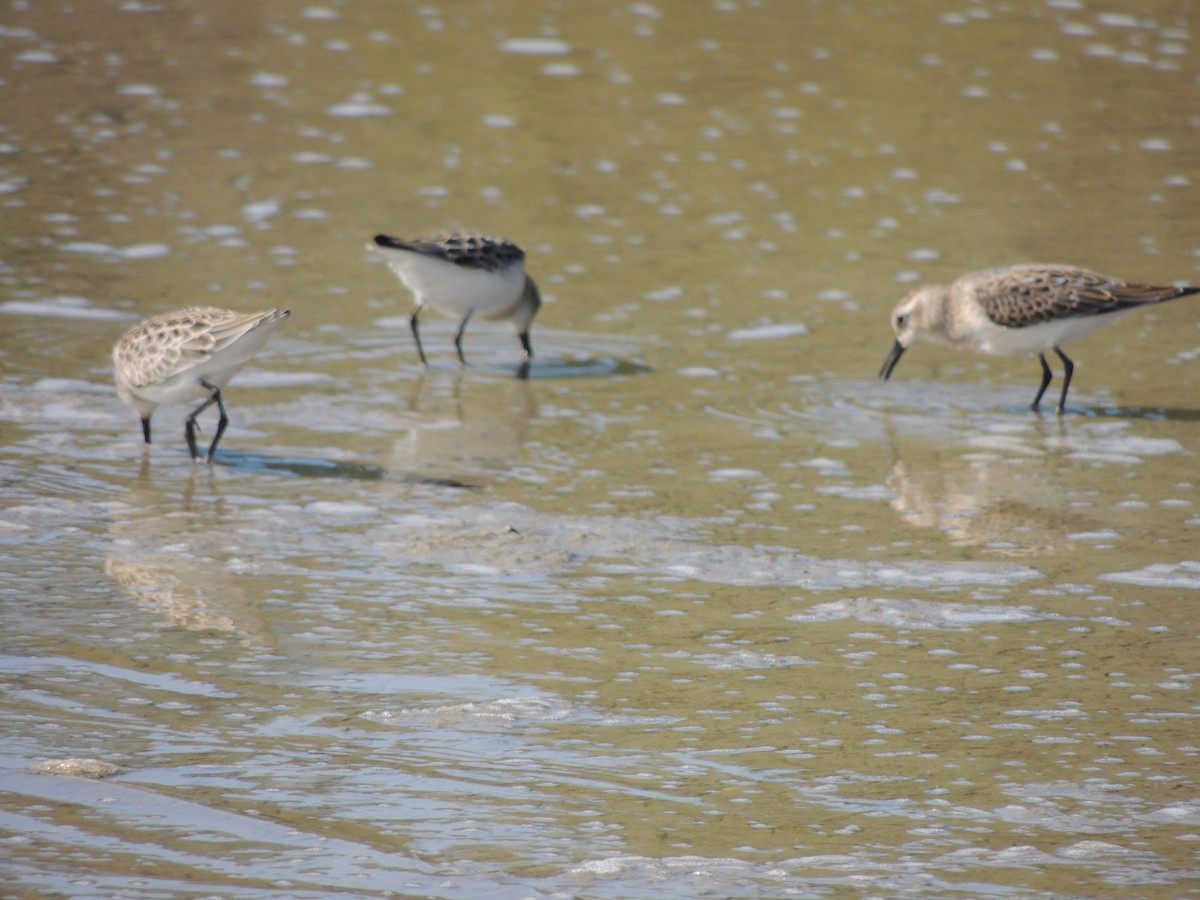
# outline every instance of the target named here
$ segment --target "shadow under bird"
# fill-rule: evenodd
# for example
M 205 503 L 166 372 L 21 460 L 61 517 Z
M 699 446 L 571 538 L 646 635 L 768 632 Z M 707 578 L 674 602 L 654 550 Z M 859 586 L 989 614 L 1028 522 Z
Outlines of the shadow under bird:
M 290 315 L 289 310 L 276 309 L 248 314 L 211 307 L 191 307 L 146 318 L 124 335 L 112 349 L 117 395 L 140 416 L 145 444 L 151 444 L 151 417 L 158 406 L 173 403 L 201 402 L 185 422 L 185 436 L 193 461 L 199 458 L 195 434 L 197 416 L 215 403 L 221 416 L 205 460 L 210 463 L 229 421 L 221 393 L 230 378 L 255 356 L 280 323 Z
M 1122 281 L 1083 269 L 1060 265 L 1028 264 L 970 272 L 949 284 L 926 285 L 910 293 L 895 307 L 891 318 L 896 338 L 879 374 L 886 381 L 906 349 L 919 340 L 986 353 L 1011 356 L 1036 354 L 1042 366 L 1042 380 L 1031 407 L 1035 412 L 1053 376 L 1044 356 L 1051 349 L 1064 364 L 1063 385 L 1056 412 L 1063 415 L 1074 366 L 1059 345 L 1084 336 L 1120 318 L 1132 310 L 1200 292 L 1200 287 L 1157 285 Z
M 461 318 L 454 341 L 460 363 L 466 365 L 461 343 L 467 324 L 475 315 L 488 320 L 511 322 L 518 334 L 524 354 L 521 374 L 526 375 L 533 355 L 528 331 L 541 306 L 541 298 L 535 282 L 525 271 L 525 251 L 507 239 L 471 232 L 445 232 L 409 240 L 379 234 L 367 248 L 382 255 L 389 267 L 414 295 L 415 305 L 409 320 L 422 364 L 428 366 L 419 333 L 418 316 L 425 305 Z

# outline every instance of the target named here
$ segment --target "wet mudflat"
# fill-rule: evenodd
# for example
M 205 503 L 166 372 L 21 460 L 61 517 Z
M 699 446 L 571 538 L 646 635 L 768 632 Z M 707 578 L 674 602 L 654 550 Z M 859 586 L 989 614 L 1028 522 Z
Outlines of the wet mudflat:
M 1030 414 L 1037 360 L 993 360 L 920 345 L 880 384 L 891 305 L 915 284 L 1014 261 L 1072 262 L 1126 277 L 1196 283 L 1200 254 L 1192 225 L 1197 71 L 1188 5 L 1051 2 L 1029 8 L 782 4 L 212 4 L 14 5 L 0 17 L 0 71 L 10 98 L 0 131 L 0 201 L 8 234 L 0 269 L 0 556 L 0 864 L 12 889 L 84 896 L 693 896 L 1070 896 L 1187 895 L 1196 879 L 1196 668 L 1198 307 L 1182 299 L 1079 342 L 1068 416 Z M 111 387 L 109 348 L 137 318 L 192 303 L 292 310 L 292 317 L 225 394 L 232 422 L 211 470 L 188 460 L 179 407 L 160 411 L 150 451 Z M 377 231 L 414 235 L 449 226 L 495 230 L 523 244 L 547 302 L 532 330 L 536 359 L 524 381 L 512 330 L 473 321 L 459 370 L 450 319 L 422 320 L 431 370 L 421 373 L 406 322 L 411 299 L 362 246 Z M 40 771 L 39 762 L 77 758 L 117 765 Z

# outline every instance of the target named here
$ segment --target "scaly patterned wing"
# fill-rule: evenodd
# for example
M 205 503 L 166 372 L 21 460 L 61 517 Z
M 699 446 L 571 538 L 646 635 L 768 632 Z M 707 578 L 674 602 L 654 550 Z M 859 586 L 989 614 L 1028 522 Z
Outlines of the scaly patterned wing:
M 151 318 L 121 340 L 118 353 L 134 387 L 143 387 L 161 382 L 182 372 L 229 348 L 250 331 L 264 323 L 285 316 L 287 312 L 274 310 L 267 312 L 244 314 L 212 307 L 190 307 Z
M 444 232 L 407 241 L 385 235 L 376 236 L 375 240 L 380 246 L 407 250 L 429 256 L 438 257 L 461 267 L 489 271 L 501 270 L 520 263 L 525 259 L 525 253 L 521 247 L 505 239 L 476 232 Z
M 208 336 L 208 323 L 232 315 L 229 311 L 209 307 L 190 307 L 150 318 L 123 337 L 118 346 L 117 354 L 123 369 L 133 387 L 143 387 L 160 382 L 183 370 L 211 353 L 213 341 Z
M 227 313 L 224 318 L 214 319 L 208 324 L 207 337 L 202 342 L 205 346 L 211 341 L 211 347 L 206 351 L 208 355 L 220 353 L 239 341 L 248 333 L 263 325 L 288 316 L 287 310 L 273 310 L 245 314 Z M 201 339 L 197 334 L 197 349 L 200 349 Z
M 1200 288 L 1120 282 L 1094 272 L 1070 267 L 1048 266 L 1022 266 L 983 273 L 971 278 L 974 297 L 992 322 L 1003 327 L 1020 328 L 1073 317 L 1098 315 L 1155 303 L 1199 292 Z

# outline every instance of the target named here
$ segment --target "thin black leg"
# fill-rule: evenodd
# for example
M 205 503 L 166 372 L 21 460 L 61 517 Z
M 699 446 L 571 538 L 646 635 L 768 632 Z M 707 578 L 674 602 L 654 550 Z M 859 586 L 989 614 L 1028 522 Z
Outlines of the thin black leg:
M 524 353 L 524 358 L 517 372 L 518 379 L 528 379 L 533 355 L 528 330 L 519 333 L 519 337 Z
M 427 362 L 419 334 L 418 323 L 418 317 L 421 307 L 417 306 L 410 316 L 410 326 L 422 365 L 427 367 Z
M 185 435 L 191 456 L 193 460 L 198 460 L 199 456 L 195 434 L 197 427 L 196 419 L 204 411 L 215 403 L 220 404 L 220 392 L 216 387 L 201 379 L 199 383 L 206 389 L 210 391 L 210 395 L 187 419 L 185 425 Z M 221 420 L 219 424 L 217 434 L 209 450 L 208 457 L 210 461 L 217 442 L 227 423 L 227 418 L 222 404 L 221 408 Z
M 1054 346 L 1054 351 L 1062 361 L 1064 365 L 1064 380 L 1059 403 L 1056 410 L 1057 415 L 1062 416 L 1064 413 L 1066 399 L 1073 373 L 1074 366 L 1072 360 L 1069 359 L 1058 346 Z
M 151 444 L 151 422 L 150 417 L 145 417 L 141 419 L 143 435 L 145 444 Z
M 462 342 L 466 327 L 473 314 L 474 310 L 470 309 L 466 314 L 460 324 L 455 335 L 454 342 L 461 365 L 466 365 L 462 347 Z
M 1040 402 L 1052 378 L 1052 373 L 1043 354 L 1040 352 L 1038 357 L 1042 367 L 1042 380 L 1038 391 L 1033 402 L 1032 407 L 1032 411 L 1038 411 Z
M 208 452 L 207 457 L 207 462 L 211 464 L 218 444 L 229 423 L 229 419 L 223 404 L 221 393 L 218 389 L 214 395 L 220 413 L 217 430 Z
M 206 402 L 203 406 L 196 410 L 185 422 L 185 436 L 191 457 L 194 461 L 198 459 L 197 443 L 195 435 L 196 427 L 195 417 L 201 410 L 206 408 L 210 404 Z

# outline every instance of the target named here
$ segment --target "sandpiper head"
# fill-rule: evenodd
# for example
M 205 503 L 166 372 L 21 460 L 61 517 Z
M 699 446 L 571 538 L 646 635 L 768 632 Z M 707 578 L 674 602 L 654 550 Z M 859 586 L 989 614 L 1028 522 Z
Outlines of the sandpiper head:
M 525 334 L 527 333 L 542 304 L 540 293 L 532 277 L 526 275 L 524 288 L 520 299 L 512 315 L 512 322 L 518 333 Z
M 945 292 L 945 287 L 941 285 L 927 285 L 911 292 L 897 304 L 892 313 L 891 322 L 896 337 L 880 371 L 880 377 L 885 380 L 889 378 L 904 352 L 915 341 L 922 337 L 926 337 L 941 318 L 943 305 L 940 301 Z

